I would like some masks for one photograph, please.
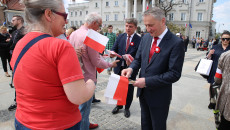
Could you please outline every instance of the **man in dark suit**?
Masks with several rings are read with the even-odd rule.
[[[112,49],[111,50],[122,56],[122,55],[129,54],[134,58],[135,56],[141,40],[141,37],[136,34],[135,32],[137,28],[137,20],[133,18],[128,18],[130,19],[126,19],[125,29],[126,33],[124,33],[118,36],[116,40]],[[124,116],[128,118],[130,116],[130,112],[129,109],[131,105],[133,98],[134,85],[130,84],[128,90],[124,114]],[[123,59],[117,58],[121,61],[117,63],[117,67],[114,68],[114,73],[120,75],[121,75],[121,71],[129,66],[130,64],[127,60],[127,62],[122,58]],[[118,113],[119,109],[121,109],[124,107],[122,106],[116,106],[112,111],[113,115],[114,114]],[[131,76],[131,79],[133,80],[137,79],[136,78],[137,73],[133,73]],[[114,55],[111,56],[114,57]]]
[[[184,60],[184,45],[182,40],[170,32],[167,28],[165,24],[166,20],[164,13],[159,7],[155,7],[151,10],[148,10],[144,12],[143,20],[147,30],[149,33],[143,36],[142,40],[138,49],[135,59],[128,68],[122,71],[122,76],[129,77],[133,72],[137,72],[141,68],[139,77],[133,85],[139,88],[137,94],[139,98],[141,109],[141,122],[142,130],[166,130],[166,123],[170,104],[172,95],[172,83],[178,81],[181,76],[182,68]]]

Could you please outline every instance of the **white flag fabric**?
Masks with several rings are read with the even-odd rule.
[[[99,52],[100,53],[102,53],[105,49],[105,47],[109,40],[107,37],[99,33],[98,32],[91,29],[88,29],[88,31],[86,37],[84,41],[84,45],[85,44],[91,48]]]
[[[110,76],[108,84],[104,95],[106,100],[106,103],[110,104],[125,105],[126,103],[127,94],[128,90],[128,85],[129,83],[127,78],[125,77],[114,74],[110,74],[112,75]]]

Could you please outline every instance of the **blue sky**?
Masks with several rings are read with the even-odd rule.
[[[224,29],[225,30],[226,30],[230,31],[230,0],[217,0],[217,1],[214,5],[213,16],[213,20],[217,22],[216,27],[217,32],[218,32],[222,33]]]
[[[225,30],[226,30],[230,31],[230,0],[215,0],[218,2],[214,3],[213,16],[213,20],[216,21],[216,31],[222,33],[224,29]],[[68,3],[72,0],[64,0],[65,4],[66,9],[68,5]],[[82,0],[75,0],[78,2],[84,1]]]

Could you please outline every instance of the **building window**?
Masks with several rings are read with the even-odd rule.
[[[134,14],[131,14],[131,17],[134,18]]]
[[[83,24],[81,20],[80,22],[80,26]]]
[[[71,11],[70,16],[73,17],[73,12],[72,13]]]
[[[125,21],[125,14],[123,14],[123,18]]]
[[[95,7],[98,7],[98,3],[95,3]]]
[[[197,31],[196,34],[197,39],[199,37],[200,39],[200,31]]]
[[[186,21],[186,13],[181,13],[181,21]]]
[[[114,17],[114,21],[118,21],[118,14],[115,14]]]
[[[183,3],[187,3],[187,0],[182,0]]]
[[[82,16],[82,11],[80,11],[80,16]]]
[[[115,6],[118,6],[118,1],[115,1]]]
[[[74,21],[71,21],[71,26],[74,26]]]
[[[86,11],[86,16],[88,13],[88,11]]]
[[[75,16],[77,16],[77,12],[75,10]]]
[[[124,0],[123,6],[126,6],[126,1]]]
[[[106,6],[108,7],[109,6],[109,2],[106,2]]]
[[[200,3],[204,2],[204,0],[199,0]]]
[[[109,21],[109,15],[106,15],[106,21]]]
[[[202,13],[198,13],[197,21],[202,21]]]
[[[75,21],[75,26],[78,26],[78,21]]]
[[[170,21],[174,21],[174,13],[170,13],[168,16],[168,20]]]

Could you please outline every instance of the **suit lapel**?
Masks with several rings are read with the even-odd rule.
[[[170,37],[170,32],[168,29],[168,31],[165,35],[161,41],[159,45],[160,51],[164,50],[165,48],[166,43],[168,43],[168,39],[170,38],[169,35]],[[150,62],[147,67],[149,67],[153,62],[156,58],[157,57],[159,56],[161,52],[157,53],[154,53],[150,61]]]
[[[123,54],[126,54],[126,50],[125,52],[126,48],[127,36],[126,32],[124,36],[123,35],[124,40],[121,42],[123,43],[122,48],[123,46],[122,50]]]
[[[145,58],[145,59],[144,61],[146,65],[150,64],[148,63],[150,50],[153,37],[152,37],[149,33],[150,37],[148,37],[147,43],[145,44],[147,44],[145,49],[142,51],[146,51],[147,52]]]

